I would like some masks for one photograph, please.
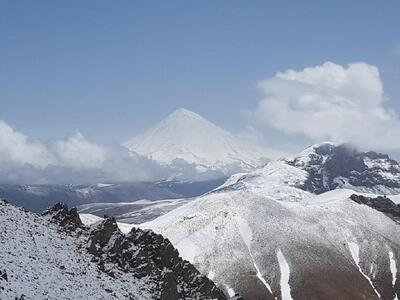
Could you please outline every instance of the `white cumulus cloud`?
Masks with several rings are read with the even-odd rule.
[[[44,145],[38,142],[32,142],[28,140],[27,136],[15,130],[6,123],[0,120],[0,162],[5,163],[10,163],[18,165],[22,165],[29,164],[35,167],[44,167],[53,162],[52,156]]]
[[[400,120],[393,110],[386,108],[383,87],[378,68],[363,62],[353,63],[343,66],[330,62],[318,66],[306,68],[300,71],[290,70],[278,73],[272,78],[260,82],[259,86],[265,95],[255,112],[259,120],[276,129],[289,134],[302,134],[315,142],[326,140],[337,142],[350,142],[362,148],[381,149],[400,149]]]
[[[85,137],[77,130],[75,133],[64,141],[57,141],[54,146],[55,152],[59,158],[61,164],[67,166],[79,168],[101,168],[106,158],[107,153],[105,149],[98,145],[87,141]]]

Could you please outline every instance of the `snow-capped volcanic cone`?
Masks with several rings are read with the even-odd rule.
[[[386,156],[353,152],[342,152],[341,146],[323,144],[314,146],[294,158],[272,162],[263,168],[246,174],[234,175],[221,187],[151,222],[142,224],[142,228],[150,228],[166,236],[179,250],[183,257],[196,265],[201,272],[211,278],[229,294],[238,293],[247,299],[394,299],[400,291],[398,271],[400,267],[400,227],[395,218],[398,214],[398,209],[392,209],[396,215],[389,215],[385,206],[389,200],[384,198],[386,204],[381,207],[377,202],[380,198],[369,200],[352,194],[386,189],[391,192],[396,180],[396,171],[387,165]],[[329,164],[339,156],[348,163],[342,168],[335,162],[336,169]],[[349,179],[345,190],[333,180],[338,177]],[[328,192],[318,191],[318,195],[313,189],[317,186],[325,187]],[[363,174],[371,179],[366,184],[359,180]],[[317,170],[325,170],[327,174],[323,175]],[[353,159],[361,164],[350,164]],[[321,181],[316,180],[318,174]],[[355,186],[356,190],[348,189]]]
[[[228,171],[234,166],[235,171],[242,170],[250,170],[261,165],[265,161],[263,151],[257,147],[253,147],[246,144],[237,138],[231,133],[219,127],[197,114],[181,107],[172,113],[160,122],[145,132],[122,144],[130,150],[163,164],[170,165],[175,161],[180,159],[185,161],[186,163],[193,164],[201,168],[226,171],[224,173],[232,173]]]

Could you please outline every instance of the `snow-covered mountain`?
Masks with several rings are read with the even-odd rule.
[[[220,170],[227,174],[231,174],[240,170],[251,170],[265,162],[265,153],[261,148],[247,145],[231,133],[219,127],[197,114],[184,108],[179,108],[150,129],[126,142],[122,144],[130,150],[163,164],[170,165],[174,164],[179,165],[179,161],[181,160],[188,164],[192,164],[196,166],[198,171],[203,171],[208,169],[215,170]]]
[[[294,157],[273,162],[258,170],[248,173],[234,175],[221,187],[150,222],[142,224],[141,228],[150,228],[168,237],[184,258],[192,262],[203,274],[207,275],[229,294],[238,293],[248,299],[396,299],[400,289],[399,275],[400,261],[400,228],[397,220],[399,211],[394,203],[380,205],[380,201],[388,202],[387,198],[373,198],[356,196],[352,194],[378,193],[392,194],[398,192],[399,180],[398,164],[386,156],[371,152],[361,153],[347,147],[325,143],[311,147]]]
[[[121,299],[160,299],[164,300],[177,299],[224,299],[228,298],[207,277],[203,276],[188,262],[181,259],[177,251],[168,240],[152,232],[134,228],[127,234],[122,234],[113,218],[100,221],[89,228],[83,225],[75,209],[69,209],[64,205],[58,204],[41,215],[30,213],[0,200],[0,299]]]

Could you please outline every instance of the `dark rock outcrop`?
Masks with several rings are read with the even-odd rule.
[[[308,174],[308,178],[301,188],[308,191],[319,194],[343,186],[349,185],[368,189],[381,186],[390,189],[400,189],[400,164],[394,160],[390,159],[388,155],[377,153],[372,151],[366,152],[360,152],[350,145],[344,144],[336,146],[329,143],[325,143],[315,147],[306,157],[300,156],[286,162],[291,165],[305,170]],[[369,166],[366,162],[370,162]]]
[[[42,213],[42,216],[46,217],[57,223],[69,231],[74,231],[79,228],[83,228],[85,227],[80,218],[76,208],[69,209],[65,203],[58,203],[49,208]]]
[[[131,273],[140,278],[146,276],[154,278],[156,298],[168,300],[173,299],[227,299],[222,291],[216,287],[214,283],[206,277],[202,275],[192,264],[179,257],[179,253],[173,246],[170,241],[155,233],[150,230],[144,230],[137,228],[133,228],[129,234],[125,235],[121,233],[114,218],[108,218],[91,231],[88,243],[88,249],[89,253],[93,254],[101,270],[114,277],[120,272]]]
[[[0,270],[0,280],[8,281],[8,276],[6,270]]]
[[[367,197],[362,195],[352,194],[350,197],[350,199],[359,204],[364,204],[385,214],[391,218],[398,222],[400,222],[400,207],[388,198],[385,196],[379,196],[374,198],[370,197]]]

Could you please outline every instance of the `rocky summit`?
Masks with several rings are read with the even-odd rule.
[[[319,194],[331,190],[338,188],[351,188],[363,192],[371,192],[379,194],[400,194],[400,166],[398,162],[392,159],[388,155],[370,151],[366,152],[362,152],[347,144],[336,145],[332,143],[326,142],[324,143],[315,145],[308,148],[296,156],[283,160],[288,164],[306,171],[308,173],[308,177],[301,188],[310,192]]]

